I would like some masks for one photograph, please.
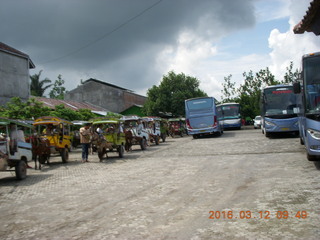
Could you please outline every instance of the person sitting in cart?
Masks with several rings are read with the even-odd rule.
[[[11,142],[15,145],[12,146],[11,144],[10,148],[13,148],[13,151],[16,152],[18,147],[18,146],[23,147],[29,147],[30,143],[26,143],[25,138],[24,131],[20,129],[18,129],[17,125],[13,123],[10,123],[10,139],[15,140]],[[31,168],[33,167],[29,166],[27,161],[25,161],[26,163],[27,168]],[[16,143],[16,144],[13,143],[17,142]],[[25,146],[26,145],[28,146]],[[30,148],[31,150],[31,147]]]
[[[54,128],[53,124],[48,124],[46,128],[43,130],[43,134],[48,135],[52,135],[56,133],[56,129]]]

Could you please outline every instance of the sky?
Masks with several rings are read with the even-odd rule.
[[[54,82],[60,73],[65,81],[65,87],[70,91],[79,85],[81,81],[93,78],[132,90],[138,94],[146,96],[148,89],[155,85],[159,85],[163,76],[172,70],[177,74],[182,73],[197,78],[200,82],[200,88],[210,96],[221,99],[221,91],[224,78],[231,74],[232,80],[239,86],[244,80],[241,73],[252,71],[257,72],[268,67],[278,80],[282,78],[292,60],[295,68],[300,68],[301,55],[320,50],[320,38],[311,33],[295,35],[291,29],[302,19],[310,5],[310,0],[136,0],[5,0],[0,0],[0,30],[1,34],[0,41],[29,55],[36,68],[30,71],[30,76],[42,70],[41,79],[48,78]]]

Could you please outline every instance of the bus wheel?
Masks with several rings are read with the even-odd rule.
[[[193,139],[197,139],[199,137],[195,134],[191,136],[193,136]]]
[[[26,164],[24,160],[20,160],[15,167],[16,178],[19,180],[22,180],[26,178],[27,172],[27,168]]]
[[[304,145],[304,142],[302,138],[300,136],[300,144],[303,145]]]
[[[320,160],[320,159],[316,158],[318,157],[314,155],[311,155],[307,153],[307,159],[310,161],[315,161]]]

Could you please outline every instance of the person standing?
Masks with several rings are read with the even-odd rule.
[[[90,129],[90,123],[86,123],[84,127],[80,128],[79,133],[80,131],[80,142],[82,146],[82,162],[88,162],[89,147],[90,143],[90,139],[91,133],[89,127]]]

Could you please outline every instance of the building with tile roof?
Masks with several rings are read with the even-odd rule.
[[[30,93],[30,80],[29,69],[36,68],[32,61],[28,55],[20,51],[1,42],[0,43],[0,82],[1,86],[0,91],[0,105],[3,105],[9,101],[13,97],[19,97],[23,100],[28,100]]]
[[[320,0],[314,0],[310,2],[310,5],[305,15],[301,21],[295,26],[293,30],[295,34],[302,34],[305,32],[312,32],[316,35],[320,35]]]
[[[115,113],[119,113],[133,106],[138,105],[143,105],[147,98],[144,96],[139,95],[135,93],[131,90],[121,87],[99,80],[90,78],[81,85],[65,94],[65,100],[71,100],[79,102],[84,102],[93,104],[93,105],[101,107]]]

